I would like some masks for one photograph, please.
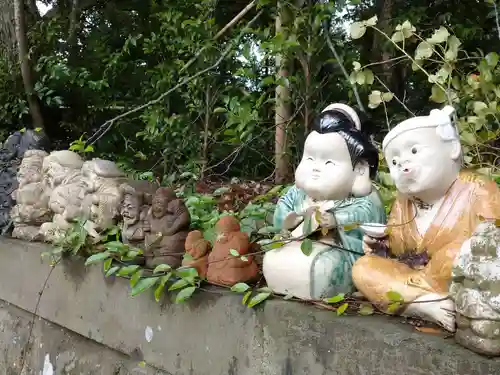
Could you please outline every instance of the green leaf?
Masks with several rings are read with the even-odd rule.
[[[434,102],[439,103],[443,103],[447,102],[448,99],[445,91],[444,91],[437,85],[433,85],[431,89],[431,95],[429,99]]]
[[[229,254],[235,257],[240,257],[240,255],[238,251],[234,249],[230,249],[229,253],[231,253]]]
[[[440,28],[435,31],[431,37],[432,38],[427,39],[427,41],[431,44],[439,44],[444,42],[447,41],[450,34],[448,30],[445,27],[441,26]]]
[[[171,270],[171,266],[170,266],[167,264],[160,264],[155,268],[153,272],[154,274],[168,272]]]
[[[33,130],[36,132],[41,132],[42,130],[42,128],[38,127]]]
[[[189,283],[188,281],[184,279],[181,279],[177,281],[168,288],[169,291],[177,290],[185,287],[190,284]]]
[[[105,276],[108,277],[116,273],[120,268],[119,266],[115,266],[111,268],[106,272]]]
[[[361,64],[359,62],[355,61],[351,64],[353,65],[353,70],[356,72],[361,70]]]
[[[433,50],[432,46],[429,42],[425,41],[421,42],[421,44],[420,42],[415,51],[415,60],[424,60],[430,58],[433,54]]]
[[[476,114],[479,115],[483,114],[484,111],[488,110],[488,106],[486,103],[478,101],[475,101],[473,104],[473,109]]]
[[[155,290],[154,294],[156,302],[159,302],[162,294],[163,293],[166,282],[169,280],[172,274],[173,273],[167,273],[169,274],[160,277],[160,282],[156,289]]]
[[[405,40],[405,38],[403,31],[395,31],[391,37],[391,40],[395,43],[403,42],[401,41]]]
[[[250,289],[250,286],[245,283],[237,283],[231,287],[231,291],[238,293],[243,293]]]
[[[324,302],[332,304],[340,302],[344,300],[345,298],[345,294],[341,293],[337,295],[326,299],[325,298]]]
[[[364,70],[365,79],[365,83],[369,85],[372,85],[374,82],[374,75],[372,71],[373,70],[367,69]]]
[[[103,268],[104,272],[107,272],[111,267],[113,260],[112,258],[108,258],[103,264]]]
[[[133,288],[137,283],[140,279],[143,273],[143,271],[141,270],[137,270],[133,275],[130,280],[130,286]]]
[[[89,145],[85,147],[84,151],[85,153],[90,152],[94,152],[94,147],[91,145]]]
[[[196,279],[199,275],[197,269],[193,267],[181,267],[183,268],[178,268],[175,272],[177,276],[182,278],[188,280],[189,283],[193,283],[195,278]]]
[[[369,108],[374,109],[378,107],[382,102],[382,93],[379,91],[378,90],[374,90],[368,95],[369,105],[368,103]]]
[[[103,252],[91,255],[86,261],[85,264],[86,266],[97,263],[106,259],[111,255],[110,252],[106,251],[104,252]]]
[[[384,102],[389,102],[393,99],[394,95],[392,92],[386,92],[382,94],[381,97]]]
[[[311,239],[307,238],[303,240],[301,244],[301,251],[302,251],[304,255],[308,256],[312,253],[313,247],[313,243]]]
[[[470,132],[466,131],[463,131],[460,135],[461,140],[467,145],[475,145],[477,144],[477,140],[474,134]]]
[[[136,285],[133,288],[131,292],[131,296],[135,296],[150,288],[156,284],[156,283],[159,279],[159,277],[147,277],[149,278],[144,278],[138,281]]]
[[[394,302],[404,302],[404,300],[400,293],[399,293],[395,291],[388,291],[386,295],[389,300],[389,301]]]
[[[245,262],[248,262],[249,260],[250,259],[246,256],[241,256],[240,259],[241,260]]]
[[[252,297],[248,303],[249,308],[250,307],[253,307],[259,304],[265,300],[270,296],[271,296],[271,293],[267,292],[263,292],[259,293],[253,297]]]
[[[485,57],[487,64],[492,68],[496,67],[499,61],[499,55],[495,52],[490,52],[492,53],[488,53]]]
[[[362,304],[358,312],[359,312],[360,315],[365,315],[363,316],[371,315],[374,313],[374,309],[372,305],[370,304]]]
[[[388,305],[387,313],[392,314],[390,313],[394,313],[403,305],[399,302],[394,302]]]
[[[445,60],[449,61],[453,61],[457,59],[459,51],[460,45],[461,47],[461,41],[455,36],[453,35],[449,37],[448,42],[448,48],[445,54]]]
[[[187,287],[178,292],[175,299],[175,303],[181,303],[183,302],[192,296],[196,289],[196,287],[194,286],[189,286],[191,287]]]
[[[242,304],[245,305],[252,294],[252,290],[250,290],[246,292],[242,299]]]
[[[339,316],[345,313],[345,312],[349,305],[347,304],[349,303],[345,303],[341,305],[337,310],[337,315]]]
[[[363,37],[366,32],[366,27],[364,23],[360,22],[354,22],[350,25],[349,32],[349,33],[352,39],[358,39],[362,37]]]
[[[119,241],[112,241],[105,244],[106,251],[107,250],[111,252],[119,252],[121,253],[126,251],[130,248],[126,245]]]
[[[365,25],[368,26],[375,26],[377,24],[378,20],[378,19],[377,15],[374,16],[364,22]]]
[[[126,276],[131,274],[135,272],[139,269],[139,265],[130,265],[122,268],[120,270],[117,275],[120,276]]]

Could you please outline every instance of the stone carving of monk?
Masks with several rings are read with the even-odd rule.
[[[314,231],[312,251],[309,255],[304,254],[301,248],[303,241],[295,240],[279,248],[266,252],[263,261],[263,273],[268,285],[274,292],[304,299],[317,299],[354,291],[351,275],[351,268],[355,260],[363,254],[362,231],[354,226],[349,230],[343,231],[342,226],[357,223],[376,222],[385,224],[386,217],[383,204],[377,191],[372,184],[371,178],[375,176],[378,166],[378,151],[360,131],[361,123],[355,111],[346,105],[338,103],[329,106],[320,114],[305,142],[303,156],[295,174],[295,185],[279,200],[274,216],[274,227],[290,231],[293,238],[298,238]],[[304,228],[306,216],[311,219],[311,229]],[[319,212],[319,219],[314,212]]]
[[[65,150],[51,152],[44,160],[43,167],[44,184],[47,188],[46,193],[50,194],[49,205],[54,214],[52,222],[42,224],[40,231],[46,241],[52,242],[61,237],[66,231],[70,227],[70,223],[82,216],[82,203],[85,192],[85,185],[81,172],[81,168],[83,164],[83,160],[76,152]]]
[[[208,265],[207,280],[212,283],[230,286],[240,282],[246,282],[251,281],[257,277],[258,273],[258,267],[252,255],[248,255],[250,248],[248,233],[241,231],[239,222],[234,216],[224,216],[216,223],[215,230],[217,236],[214,244],[213,249],[208,258]],[[246,256],[247,260],[230,254],[231,250],[236,250],[240,256]]]
[[[18,188],[13,194],[16,203],[11,212],[11,217],[14,223],[14,228],[12,234],[13,237],[31,241],[37,240],[41,238],[40,231],[40,227],[43,223],[52,221],[52,212],[49,208],[49,194],[43,180],[42,168],[44,158],[49,155],[44,150],[28,150],[25,153],[17,175],[18,183]]]
[[[457,315],[457,330],[454,338],[458,343],[478,353],[489,356],[500,356],[500,247],[500,228],[493,221],[487,221],[480,224],[473,233],[472,237],[463,244],[459,254],[454,263],[450,293],[454,301]]]
[[[403,306],[400,312],[406,316],[415,316],[438,323],[451,332],[455,330],[454,302],[448,297],[453,262],[462,246],[471,236],[482,218],[500,219],[500,192],[495,183],[484,179],[471,172],[461,171],[462,152],[459,138],[450,118],[454,109],[448,106],[440,110],[432,110],[429,116],[419,116],[404,121],[391,130],[383,141],[383,151],[398,191],[398,196],[392,208],[389,220],[388,238],[380,240],[365,236],[365,248],[367,255],[359,259],[353,267],[353,280],[359,291],[371,301],[384,307],[389,303],[388,291],[394,291],[400,294],[406,302],[418,302]],[[388,248],[388,252],[379,256],[374,254],[381,245]],[[370,227],[366,233],[370,235]]]
[[[151,205],[152,196],[149,194],[134,187],[132,182],[128,182],[120,185],[120,189],[122,196],[119,212],[121,218],[122,236],[123,243],[130,244],[136,247],[143,248],[146,234],[150,229],[147,220],[147,215]]]
[[[121,193],[119,187],[121,183],[125,182],[125,175],[113,161],[95,158],[85,162],[82,167],[82,175],[87,186],[86,191],[86,195],[83,202],[83,209],[85,217],[89,219],[94,225],[94,229],[98,231],[110,228],[114,224],[118,214],[119,207],[121,200]]]
[[[161,264],[167,264],[174,268],[181,266],[185,242],[188,235],[190,226],[190,214],[182,199],[177,197],[174,191],[167,188],[162,187],[157,189],[147,216],[147,221],[150,227],[150,233],[146,234],[144,255],[146,259],[146,265],[151,268]]]

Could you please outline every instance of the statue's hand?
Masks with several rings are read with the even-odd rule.
[[[376,245],[377,241],[377,240],[367,235],[364,235],[363,238],[363,250],[365,254],[365,255],[369,255],[373,253],[374,251],[374,246]]]
[[[290,212],[285,218],[283,222],[283,228],[287,230],[291,230],[296,228],[303,220],[303,217],[298,214],[294,212]]]
[[[363,250],[366,255],[377,255],[382,257],[386,257],[389,255],[388,242],[387,238],[374,238],[370,236],[365,234],[363,237]]]

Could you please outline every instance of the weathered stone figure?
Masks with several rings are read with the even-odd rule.
[[[471,238],[462,245],[459,255],[455,261],[452,273],[452,283],[450,289],[451,296],[455,302],[457,317],[457,330],[455,338],[458,343],[478,353],[490,356],[500,356],[500,229],[494,221],[487,221],[478,225]]]
[[[415,316],[438,323],[451,332],[455,330],[455,309],[453,301],[447,297],[451,279],[453,263],[464,243],[471,238],[482,217],[493,219],[500,219],[500,193],[496,184],[470,172],[461,172],[461,145],[451,118],[454,109],[448,106],[440,110],[432,110],[428,116],[419,116],[403,121],[389,132],[383,142],[383,152],[399,194],[393,206],[388,224],[390,230],[387,238],[377,239],[365,236],[366,253],[371,254],[380,247],[388,247],[388,254],[363,256],[354,264],[353,279],[358,290],[371,301],[383,308],[390,302],[387,292],[394,291],[400,294],[406,302],[419,302],[405,305],[398,313],[408,316]]]
[[[239,282],[246,282],[254,280],[258,274],[258,267],[254,259],[253,255],[249,255],[250,245],[248,233],[241,232],[238,220],[232,216],[225,216],[218,221],[215,227],[215,231],[217,235],[212,251],[208,258],[208,267],[207,278],[209,282],[224,285],[231,286]],[[247,258],[236,257],[229,252],[233,249],[236,250],[240,256],[244,256]]]
[[[167,264],[174,268],[180,267],[182,259],[185,249],[185,241],[188,235],[190,226],[190,214],[182,199],[177,197],[174,191],[167,188],[162,187],[157,189],[146,219],[150,227],[150,232],[146,233],[144,254],[147,266],[153,268],[160,264]]]
[[[11,212],[11,216],[14,226],[12,237],[32,241],[41,239],[40,228],[41,224],[52,221],[52,212],[49,207],[50,189],[45,183],[43,179],[43,160],[49,154],[42,150],[29,150],[25,153],[17,175],[18,184],[18,188],[13,194],[16,203]]]
[[[375,176],[378,166],[378,151],[360,132],[361,123],[356,113],[352,108],[342,104],[331,104],[320,114],[305,142],[303,157],[295,173],[295,185],[279,200],[274,216],[274,227],[290,231],[293,238],[298,238],[314,232],[310,238],[314,240],[311,255],[305,255],[301,248],[302,240],[294,240],[277,249],[266,252],[263,261],[263,273],[268,285],[274,292],[306,299],[316,299],[333,296],[339,293],[348,293],[354,290],[351,274],[351,268],[355,260],[363,254],[362,238],[364,233],[358,228],[344,231],[341,226],[350,224],[370,222],[385,223],[386,218],[384,208],[377,190],[373,187],[371,178]],[[306,218],[310,220],[310,228],[305,228]]]
[[[8,137],[0,151],[0,234],[4,234],[10,229],[11,220],[10,213],[15,203],[12,193],[17,189],[18,183],[16,178],[17,172],[26,151],[29,150],[49,150],[49,144],[48,140],[42,132],[29,129],[24,132],[17,131]]]

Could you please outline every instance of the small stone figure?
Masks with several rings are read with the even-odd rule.
[[[121,218],[122,242],[136,247],[143,248],[146,234],[149,230],[149,225],[147,221],[147,215],[151,206],[153,190],[151,194],[150,190],[155,186],[151,184],[140,186],[133,181],[130,181],[119,186],[122,197],[119,212]]]
[[[12,193],[17,189],[18,185],[16,177],[19,166],[24,155],[27,150],[49,150],[49,142],[43,132],[29,129],[23,132],[18,131],[9,136],[0,150],[0,234],[4,234],[9,231],[11,224],[10,212],[15,203]]]
[[[18,188],[13,194],[16,203],[11,212],[11,216],[14,226],[12,237],[32,241],[41,239],[40,230],[41,224],[52,221],[52,212],[49,207],[50,188],[46,186],[43,180],[42,169],[44,158],[49,155],[44,150],[29,150],[25,153],[17,175],[18,184]]]
[[[83,164],[83,160],[76,152],[65,150],[51,152],[44,160],[43,165],[43,171],[44,183],[50,191],[49,207],[54,214],[52,222],[42,224],[40,231],[45,241],[50,242],[54,242],[61,238],[70,227],[70,223],[82,217],[82,203],[85,192],[85,184],[81,172],[81,168]]]
[[[208,269],[208,263],[209,253],[211,249],[211,245],[209,241],[204,238],[202,232],[198,230],[189,232],[185,242],[185,248],[186,252],[191,257],[188,259],[183,259],[182,266],[195,268],[201,278],[206,278],[207,273]]]
[[[257,277],[259,271],[254,259],[253,255],[248,255],[250,247],[248,233],[241,232],[238,220],[232,216],[224,216],[216,224],[215,229],[217,236],[212,251],[209,256],[209,260],[207,276],[208,281],[217,284],[232,286],[237,283],[252,281]],[[231,250],[236,250],[240,256],[235,256],[231,254]],[[247,258],[241,260],[241,255]]]
[[[87,186],[85,192],[86,194],[83,203],[83,212],[86,218],[92,222],[95,230],[100,231],[109,228],[115,224],[121,200],[121,193],[119,187],[121,183],[125,182],[125,175],[113,161],[95,158],[90,161],[83,162],[82,171],[83,178]]]
[[[146,234],[144,254],[147,267],[154,268],[161,264],[167,264],[174,268],[181,266],[184,250],[185,242],[189,232],[190,224],[190,214],[182,199],[178,198],[173,190],[161,187],[157,189],[147,216],[147,221],[150,227],[150,232]]]
[[[455,260],[452,272],[452,281],[450,289],[450,294],[454,301],[457,315],[457,330],[455,336],[456,341],[467,348],[481,354],[489,356],[500,356],[500,228],[491,220],[478,225],[471,238],[462,245],[459,255]]]

